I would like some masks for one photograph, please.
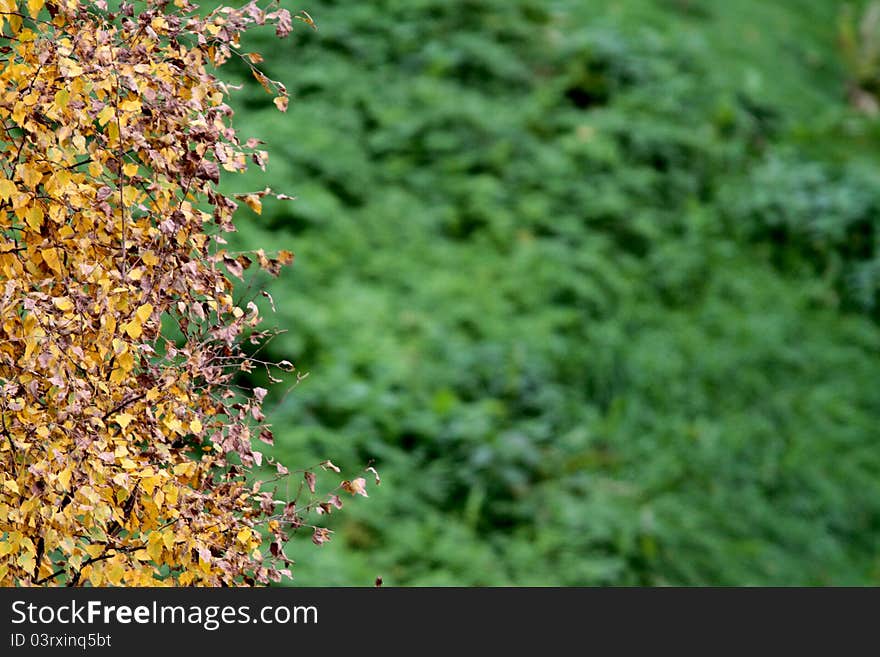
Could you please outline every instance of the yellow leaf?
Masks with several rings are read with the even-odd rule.
[[[41,253],[43,259],[49,267],[59,275],[63,275],[61,263],[59,258],[58,249],[52,247],[43,250]]]
[[[123,189],[123,202],[125,206],[129,206],[133,204],[137,200],[140,195],[139,191],[135,187],[129,186],[125,186]]]
[[[95,558],[99,557],[104,551],[104,546],[100,544],[92,544],[85,547],[84,550],[88,553],[90,557]]]
[[[46,182],[44,186],[50,195],[56,195],[64,192],[70,182],[71,174],[68,170],[59,170],[52,174]]]
[[[26,220],[29,227],[35,232],[39,232],[43,224],[44,214],[42,210],[39,206],[31,206],[26,213]]]
[[[259,215],[261,214],[262,207],[260,198],[254,194],[248,194],[243,197],[244,202],[248,205],[249,208]]]
[[[18,33],[21,28],[22,23],[22,19],[20,15],[15,14],[11,14],[6,17],[9,23],[13,35]]]
[[[32,553],[26,552],[20,554],[17,560],[17,564],[22,567],[25,571],[30,572],[33,570],[35,563],[35,555]]]
[[[140,100],[136,99],[132,99],[130,100],[125,100],[119,104],[120,109],[127,112],[141,112],[141,104]]]
[[[58,479],[62,486],[66,490],[70,490],[70,481],[72,476],[72,472],[71,468],[67,468],[58,474]]]
[[[197,418],[190,422],[189,428],[191,432],[195,434],[199,434],[202,430],[203,426],[200,420]]]
[[[88,569],[88,573],[87,580],[95,587],[100,587],[104,580],[104,574],[102,569],[93,565],[89,565],[81,570],[81,576],[84,576]]]
[[[115,111],[113,107],[109,105],[107,105],[98,113],[97,118],[98,121],[101,126],[105,126],[115,115]]]
[[[33,189],[39,184],[43,176],[42,172],[34,166],[25,162],[24,164],[18,165],[17,170],[18,175],[24,183],[27,186]]]
[[[201,571],[206,575],[211,575],[211,565],[209,561],[204,561],[200,556],[199,563],[199,567]]]
[[[147,303],[140,306],[135,313],[135,315],[140,321],[142,323],[146,322],[152,314],[154,308],[151,304]]]
[[[65,297],[57,297],[53,299],[54,305],[60,310],[64,312],[70,312],[74,307],[74,305],[69,298]]]
[[[6,479],[4,482],[4,488],[8,489],[16,494],[20,494],[19,488],[17,482],[12,479]]]
[[[138,173],[139,167],[136,163],[128,163],[123,166],[123,171],[125,175],[129,177],[133,176]]]
[[[69,102],[69,91],[66,89],[62,89],[55,93],[54,106],[59,109],[62,109],[66,108]]]
[[[129,372],[133,370],[134,366],[134,356],[129,352],[127,351],[117,356],[116,361],[119,367],[125,372]]]
[[[20,101],[15,104],[12,114],[13,121],[20,126],[24,122],[27,112],[27,106],[22,102]],[[0,16],[0,25],[2,25],[2,16]]]
[[[163,545],[161,539],[161,535],[154,531],[149,537],[146,550],[152,561],[160,564],[163,550]]]
[[[52,220],[57,223],[62,223],[67,220],[65,206],[59,203],[55,203],[49,206],[49,215]]]
[[[122,327],[129,336],[133,339],[138,339],[142,334],[142,325],[136,318],[122,325]]]
[[[145,265],[150,266],[154,266],[158,264],[159,260],[153,251],[146,251],[142,254],[141,258]]]
[[[159,478],[154,476],[142,478],[141,485],[147,495],[152,495],[153,491],[156,487],[161,482]]]
[[[115,421],[124,429],[136,418],[128,413],[118,413],[115,417]]]
[[[28,10],[31,14],[31,18],[36,18],[42,8],[45,3],[46,5],[46,0],[28,0]]]
[[[27,360],[31,357],[37,346],[37,341],[34,337],[29,337],[25,339],[25,347],[24,360],[28,361]]]
[[[0,181],[0,200],[8,200],[11,196],[17,192],[17,188],[14,182],[4,179]]]
[[[83,72],[83,68],[73,59],[65,57],[60,60],[59,67],[62,73],[69,78],[75,78],[81,76]]]

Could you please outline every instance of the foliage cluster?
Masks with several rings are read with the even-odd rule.
[[[277,477],[305,478],[309,494],[278,500],[276,490],[247,476],[264,458],[252,441],[273,442],[261,409],[267,388],[240,389],[236,376],[272,364],[249,353],[271,334],[257,329],[261,312],[252,299],[233,298],[233,282],[253,264],[275,276],[293,254],[230,254],[222,234],[232,232],[236,201],[216,190],[222,172],[238,174],[254,163],[264,168],[267,155],[254,140],[241,141],[232,127],[228,88],[213,72],[237,55],[285,110],[286,91],[253,66],[260,57],[240,53],[239,35],[254,25],[271,25],[279,38],[290,33],[294,19],[286,9],[252,3],[201,14],[187,0],[109,3],[72,0],[0,0],[0,295],[0,585],[249,585],[279,581],[291,571],[284,550],[289,531],[308,526],[316,544],[326,541],[329,531],[304,519],[309,510],[329,511],[342,505],[336,493],[315,500],[315,473],[292,473],[269,458]],[[364,478],[341,482],[340,489],[366,495]],[[258,210],[267,190],[241,196],[247,206]]]

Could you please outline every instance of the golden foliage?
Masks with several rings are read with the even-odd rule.
[[[71,0],[0,0],[3,64],[0,70],[0,477],[0,585],[246,585],[280,579],[289,563],[282,550],[287,530],[306,525],[301,514],[310,507],[327,512],[338,501],[303,504],[281,502],[244,479],[248,470],[263,463],[250,438],[273,439],[260,410],[266,391],[259,388],[244,396],[231,385],[235,372],[255,366],[239,347],[244,338],[256,343],[267,334],[253,331],[260,318],[255,304],[236,307],[228,274],[240,276],[253,260],[224,252],[222,232],[232,230],[236,202],[215,190],[221,172],[241,172],[253,161],[262,167],[267,156],[251,141],[242,145],[231,126],[226,86],[209,71],[237,55],[251,67],[262,58],[238,52],[240,34],[253,24],[273,23],[282,38],[292,29],[290,13],[273,5],[264,10],[254,2],[200,16],[187,0],[152,0],[111,11],[106,3]],[[286,89],[254,68],[255,76],[286,109]],[[288,251],[273,259],[259,251],[257,263],[273,274],[293,257]],[[258,214],[266,191],[241,197]],[[163,319],[179,333],[176,338],[163,332]],[[364,495],[361,480],[353,481],[351,491]],[[323,542],[330,534],[312,527]]]

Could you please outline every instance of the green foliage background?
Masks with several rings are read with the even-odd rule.
[[[314,0],[307,9],[321,27],[316,33],[303,26],[285,43],[260,34],[246,45],[266,54],[266,71],[290,86],[290,112],[280,115],[253,79],[237,96],[239,133],[264,139],[272,153],[268,175],[230,181],[236,192],[271,186],[299,200],[266,205],[262,217],[243,217],[234,248],[291,248],[297,263],[270,287],[279,310],[272,322],[289,330],[269,345],[273,357],[290,359],[311,375],[276,406],[277,456],[297,467],[329,458],[351,470],[375,458],[384,483],[331,519],[336,539],[319,549],[297,538],[294,585],[370,585],[377,574],[391,585],[880,584],[880,331],[878,325],[880,174],[877,167],[879,124],[847,108],[846,71],[834,41],[842,2],[747,0]]]

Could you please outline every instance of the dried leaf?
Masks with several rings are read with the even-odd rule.
[[[366,480],[363,478],[357,478],[351,481],[343,481],[341,484],[342,489],[353,495],[360,495],[364,497],[368,497],[366,490]]]

